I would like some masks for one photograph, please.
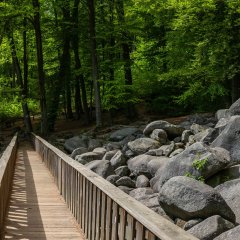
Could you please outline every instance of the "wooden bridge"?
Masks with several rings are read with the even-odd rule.
[[[43,139],[33,134],[31,142],[19,141],[16,135],[12,140],[0,159],[0,239],[61,239],[70,240],[74,239],[105,240],[153,240],[157,239],[166,240],[197,240],[195,238],[146,207],[117,188],[90,170],[75,161]]]

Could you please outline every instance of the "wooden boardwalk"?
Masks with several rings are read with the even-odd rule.
[[[39,156],[28,143],[24,142],[19,145],[13,182],[13,186],[10,201],[8,213],[5,224],[5,239],[12,239],[16,240],[21,239],[31,240],[36,239],[63,239],[68,240],[79,239],[77,240],[85,239],[83,234],[59,193],[51,175],[42,162]]]

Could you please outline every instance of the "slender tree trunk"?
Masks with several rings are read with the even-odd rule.
[[[68,105],[67,96],[69,93],[67,89],[70,88],[70,59],[71,61],[70,54],[70,39],[71,39],[69,31],[70,15],[69,5],[69,1],[67,1],[63,9],[62,7],[63,17],[63,21],[62,19],[63,24],[62,28],[63,40],[63,48],[62,53],[60,59],[60,66],[58,76],[55,82],[55,86],[52,92],[52,93],[49,106],[49,120],[50,130],[54,132],[54,127],[57,117],[59,109],[60,95],[64,94],[65,105],[64,106],[66,117],[70,117],[72,116],[68,116],[68,110],[70,115],[71,115],[70,105]],[[63,91],[64,87],[65,85],[66,90],[65,92]]]
[[[75,109],[76,119],[80,119],[80,117],[83,112],[82,103],[81,99],[80,86],[79,80],[76,76],[75,83]]]
[[[27,96],[26,96],[23,79],[22,76],[21,69],[18,57],[17,56],[15,43],[14,38],[12,32],[9,36],[11,48],[12,57],[13,61],[14,68],[17,76],[17,82],[21,89],[22,106],[24,118],[25,128],[26,126],[26,132],[28,133],[32,132],[32,127],[31,120],[29,112],[28,105],[26,101]],[[26,54],[25,52],[24,54]]]
[[[131,61],[130,54],[130,47],[129,43],[130,39],[129,33],[125,30],[123,30],[121,34],[122,50],[122,55],[124,63],[125,83],[127,85],[132,85],[133,80],[132,79]],[[118,20],[119,23],[124,26],[125,25],[125,21],[124,4],[123,0],[116,0],[116,8],[117,12]],[[127,114],[129,118],[131,118],[135,117],[136,113],[133,104],[129,103],[127,105]],[[126,90],[129,97],[130,97],[132,93],[131,90],[132,89],[128,89]]]
[[[92,64],[92,77],[94,89],[95,102],[96,120],[96,125],[97,127],[101,127],[102,125],[102,116],[101,107],[100,88],[99,84],[98,67],[97,56],[96,45],[96,41],[95,22],[95,9],[94,0],[88,0],[89,14],[89,20],[90,40],[91,44]]]
[[[27,24],[27,20],[28,19],[24,18],[24,22],[23,23],[24,27],[23,36],[23,47],[24,51],[23,56],[24,70],[23,77],[24,93],[26,96],[27,98],[28,96],[28,66],[27,49],[27,29],[26,31]]]
[[[78,48],[79,46],[78,26],[78,16],[79,4],[80,0],[74,0],[74,6],[72,14],[72,19],[74,26],[74,28],[72,36],[72,46],[74,53],[75,62],[75,66],[76,72],[79,72],[81,69],[81,62]],[[90,120],[89,111],[87,100],[87,96],[85,82],[84,77],[82,73],[76,75],[76,88],[80,88],[78,86],[80,81],[80,86],[81,92],[82,102],[85,119],[85,124],[89,124]],[[79,95],[79,99],[80,101],[80,97]],[[77,91],[76,94],[78,94]]]
[[[66,101],[67,115],[67,119],[71,119],[73,118],[72,105],[71,90],[70,83],[65,77],[66,83],[65,81],[66,87]]]
[[[47,113],[46,97],[45,86],[44,65],[43,55],[42,44],[42,35],[40,23],[40,8],[39,1],[37,0],[32,0],[32,4],[34,9],[34,23],[35,33],[36,43],[37,55],[38,75],[39,88],[40,98],[41,118],[41,135],[46,136],[48,132]]]
[[[128,32],[123,30],[121,34],[122,48],[124,65],[125,79],[125,83],[128,85],[132,85],[132,77],[131,64],[130,51],[130,47],[128,42],[130,37],[129,36]],[[118,18],[119,23],[122,25],[126,24],[125,23],[124,3],[123,1],[124,0],[116,0],[116,7]]]
[[[232,103],[233,103],[240,98],[240,74],[237,74],[232,80],[232,87],[231,85],[232,93]]]

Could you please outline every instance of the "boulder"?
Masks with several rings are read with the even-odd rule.
[[[219,148],[213,148],[205,147],[203,143],[197,142],[184,150],[184,151],[170,159],[162,169],[158,173],[155,177],[155,186],[152,186],[155,191],[159,191],[161,187],[166,181],[175,176],[191,176],[197,179],[206,179],[213,175],[224,168],[229,164],[230,160],[229,153],[225,149]]]
[[[208,127],[204,125],[200,125],[195,123],[193,123],[190,128],[191,131],[195,134],[202,132],[208,128]]]
[[[187,232],[193,235],[199,239],[202,240],[211,240],[215,237],[219,236],[222,233],[226,231],[235,227],[236,226],[232,223],[226,220],[217,214],[206,219],[198,224],[194,226],[189,230]]]
[[[217,111],[215,115],[216,119],[219,120],[223,118],[229,118],[230,116],[229,109],[221,109]]]
[[[115,168],[115,172],[118,176],[122,177],[125,176],[129,176],[130,175],[130,171],[127,166],[122,166],[118,167],[116,170]]]
[[[180,148],[175,150],[169,155],[169,158],[171,158],[179,154],[185,150]]]
[[[137,200],[143,199],[148,195],[153,195],[154,193],[154,196],[157,196],[157,194],[153,192],[154,191],[150,188],[146,187],[147,188],[139,188],[132,190],[129,194],[129,195]]]
[[[118,150],[114,150],[106,152],[102,160],[109,160],[109,162],[114,155],[115,155]]]
[[[86,147],[88,146],[87,139],[77,136],[71,138],[66,140],[64,144],[64,148],[67,152],[71,153],[76,149],[80,147],[88,148]]]
[[[233,103],[230,107],[228,112],[230,115],[231,116],[240,115],[240,97],[238,100]]]
[[[88,163],[95,160],[101,160],[103,156],[101,153],[87,152],[88,153],[84,153],[80,155],[77,155],[75,158],[75,160],[83,164],[83,162]]]
[[[153,178],[154,176],[158,170],[164,166],[166,164],[169,159],[168,157],[163,157],[163,156],[161,157],[156,157],[151,160],[147,163],[147,170],[151,175]]]
[[[161,208],[159,203],[158,200],[158,195],[155,193],[149,188],[138,188],[133,190],[128,194],[132,197],[146,206],[152,209],[159,208]],[[166,214],[163,209],[162,211],[161,211],[163,215],[167,215]],[[159,209],[158,210],[159,212]]]
[[[142,175],[144,175],[150,178],[151,176],[152,178],[152,171],[151,166],[150,168],[148,164],[151,160],[155,159],[156,161],[159,160],[159,164],[160,166],[164,163],[166,159],[164,158],[147,155],[143,154],[144,155],[140,155],[128,160],[127,165],[128,163],[128,168],[129,168],[133,175],[137,176]]]
[[[138,129],[133,127],[128,127],[130,128],[124,128],[116,131],[111,134],[109,140],[111,141],[115,141],[117,142],[122,140],[126,137],[133,134],[137,133],[139,131]]]
[[[161,206],[169,215],[180,218],[184,220],[189,220],[195,218],[207,218],[213,215],[219,215],[228,220],[234,223],[236,218],[233,212],[222,197],[216,190],[205,184],[201,182],[191,178],[183,176],[178,176],[172,178],[165,183],[162,187],[159,193],[159,201]]]
[[[217,237],[212,240],[239,240],[240,232],[240,226],[236,226],[236,227],[229,230],[221,234]]]
[[[168,157],[175,149],[175,143],[173,140],[170,144],[161,146],[159,149],[160,150],[164,151],[163,152],[163,155]]]
[[[102,142],[100,140],[94,139],[89,139],[88,144],[88,150],[91,151],[92,151],[96,148],[100,148],[102,146]]]
[[[228,181],[216,187],[215,186],[215,190],[219,192],[223,198],[232,210],[236,216],[236,221],[239,225],[240,223],[240,179],[238,179],[234,180]]]
[[[128,143],[128,147],[136,154],[141,154],[145,153],[149,150],[151,149],[155,149],[159,148],[161,144],[157,141],[150,138],[139,138],[133,141]]]
[[[122,177],[118,180],[116,181],[116,185],[119,186],[125,186],[131,188],[135,188],[135,183],[130,177],[126,176]]]
[[[167,133],[162,129],[154,129],[151,134],[150,137],[150,138],[159,142],[162,144],[166,144],[168,140],[167,137]]]
[[[153,130],[158,129],[162,129],[167,132],[168,137],[172,139],[178,136],[182,136],[181,135],[184,130],[184,128],[183,127],[172,124],[166,121],[160,120],[152,122],[146,126],[143,132],[145,136],[150,136],[150,135],[153,131]]]
[[[214,128],[217,130],[218,130],[219,135],[221,132],[222,132],[229,122],[231,118],[223,118],[219,119],[219,120],[216,124]]]
[[[189,139],[189,136],[193,135],[192,131],[190,130],[184,130],[181,136],[181,140],[183,143],[187,143]]]
[[[98,147],[94,149],[93,152],[95,153],[102,154],[100,155],[104,156],[106,152],[106,149],[102,147]]]
[[[218,172],[214,175],[208,179],[207,179],[206,183],[211,186],[214,187],[215,187],[225,182],[236,179],[240,178],[240,165],[234,165],[236,166],[229,167],[222,170]]]
[[[73,151],[70,156],[71,158],[76,159],[74,158],[78,155],[80,155],[84,153],[88,152],[88,149],[84,147],[80,147],[74,150]]]
[[[111,183],[111,184],[116,185],[116,181],[120,179],[120,176],[116,175],[111,175],[109,176],[105,179]]]
[[[124,155],[125,155],[125,157],[129,159],[135,156],[135,153],[133,151],[129,150],[127,150]]]
[[[115,155],[112,157],[110,161],[113,168],[115,169],[121,166],[126,164],[126,159],[122,152],[120,150],[118,151],[117,151]]]
[[[240,163],[240,116],[235,116],[230,118],[228,125],[225,128],[216,139],[212,142],[211,146],[214,147],[221,147],[229,151],[230,153],[231,158],[231,162],[230,165],[235,165]]]
[[[149,179],[145,176],[143,175],[141,175],[137,177],[136,182],[136,187],[139,188],[149,187],[150,185]]]
[[[107,151],[110,151],[117,150],[121,149],[121,144],[117,142],[109,142],[109,143],[105,145]]]
[[[209,145],[209,144],[213,142],[219,134],[219,131],[217,129],[211,128],[207,128],[207,129],[194,135],[193,137],[195,142],[204,142],[204,143]]]
[[[127,194],[129,194],[129,191],[130,193],[133,189],[133,188],[125,186],[118,186],[118,188]]]
[[[114,174],[114,171],[109,161],[105,160],[95,160],[91,162],[86,164],[85,166],[91,170],[96,173],[100,176],[104,178],[108,178],[107,177]]]
[[[203,219],[199,218],[198,219],[194,219],[187,221],[183,227],[184,230],[186,231],[190,229],[196,225],[203,221]]]
[[[147,155],[156,156],[163,156],[163,149],[157,148],[159,149],[154,149],[150,150],[146,153]]]

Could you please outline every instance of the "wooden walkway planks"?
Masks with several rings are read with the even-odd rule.
[[[19,145],[13,183],[13,187],[11,195],[9,209],[5,224],[5,239],[24,239],[28,240],[37,239],[63,239],[68,240],[79,239],[77,240],[85,239],[83,234],[59,193],[51,175],[42,162],[39,156],[28,143],[24,142]]]

